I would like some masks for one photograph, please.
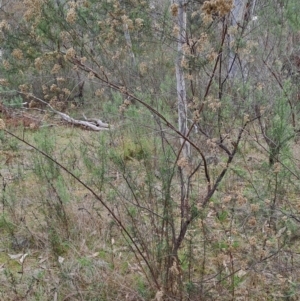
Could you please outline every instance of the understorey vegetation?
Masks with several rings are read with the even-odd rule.
[[[212,0],[208,1],[164,0],[76,0],[1,0],[0,49],[0,191],[0,300],[111,300],[152,301],[191,300],[298,300],[300,279],[300,214],[300,187],[299,108],[300,35],[299,8],[296,0]]]

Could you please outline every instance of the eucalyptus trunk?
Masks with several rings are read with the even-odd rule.
[[[128,24],[126,24],[126,18],[124,18],[123,23],[124,36],[126,41],[126,43],[131,60],[131,62],[132,66],[136,67],[137,65],[135,56],[133,51],[132,46],[131,36],[129,31]],[[125,11],[125,7],[122,2],[122,0],[119,0],[120,5],[124,7],[124,11]]]
[[[178,125],[180,133],[186,136],[188,132],[187,107],[187,97],[184,72],[183,64],[185,57],[183,47],[186,42],[186,29],[187,23],[186,19],[187,17],[186,8],[187,4],[186,0],[177,0],[176,4],[177,6],[176,24],[178,32],[177,37],[177,54],[175,66],[176,72],[177,95],[178,109]],[[186,142],[182,137],[181,139],[181,144],[183,145],[182,152],[184,157],[189,158],[190,156],[190,144]]]
[[[248,0],[234,0],[233,8],[231,12],[231,16],[230,25],[233,27],[245,26],[247,24],[243,24],[244,19],[247,6]],[[236,51],[232,46],[236,43],[234,43],[235,39],[233,35],[229,33],[229,47],[231,47],[229,54],[228,72],[229,78],[234,78],[238,75],[238,71],[242,64],[243,63],[239,62],[238,57]]]

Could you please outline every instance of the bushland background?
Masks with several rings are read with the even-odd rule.
[[[300,5],[297,0],[160,0],[73,0],[1,0],[0,5],[0,92],[1,98],[0,143],[0,300],[7,300],[244,300],[298,300],[300,291],[299,138]]]

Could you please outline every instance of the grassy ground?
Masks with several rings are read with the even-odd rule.
[[[172,233],[179,233],[182,209],[180,202],[181,178],[177,171],[176,153],[177,141],[170,135],[164,147],[160,144],[160,137],[148,131],[141,133],[135,125],[104,132],[93,132],[56,123],[55,126],[33,130],[16,127],[8,128],[15,134],[49,155],[65,167],[88,186],[92,192],[82,185],[72,176],[30,147],[6,133],[1,133],[0,163],[1,167],[0,264],[0,300],[198,300],[199,296],[208,300],[283,300],[287,297],[295,301],[299,279],[296,270],[300,262],[298,257],[299,243],[297,215],[299,186],[291,172],[296,172],[299,153],[297,145],[293,144],[293,151],[289,154],[292,164],[287,161],[286,166],[269,167],[267,153],[253,141],[254,130],[243,140],[239,151],[226,176],[206,208],[201,208],[201,201],[206,192],[206,185],[203,167],[191,177],[189,201],[185,206],[192,206],[198,216],[191,225],[178,252],[179,262],[173,261],[168,268],[168,258],[174,259],[171,254]],[[208,166],[213,183],[224,167],[225,158],[220,151],[212,152],[207,146],[207,154],[214,158]],[[185,167],[188,172],[200,162],[196,160]],[[171,286],[159,289],[155,285],[155,281]],[[124,228],[120,227],[113,215],[120,221]],[[110,211],[106,210],[101,201],[106,204]],[[167,296],[163,289],[169,289]],[[148,271],[153,267],[153,275]],[[127,230],[132,240],[126,234]]]

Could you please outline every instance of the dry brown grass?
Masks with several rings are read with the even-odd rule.
[[[151,169],[159,168],[159,160],[151,156],[148,162],[138,157],[131,141],[126,146],[132,150],[131,158],[125,158],[118,144],[113,145],[109,139],[105,140],[105,148],[124,160],[123,168],[110,153],[105,160],[105,182],[103,186],[94,171],[101,166],[101,154],[95,154],[99,149],[99,134],[70,128],[56,127],[48,130],[46,137],[55,137],[52,156],[75,172],[80,172],[80,177],[101,196],[126,227],[131,227],[134,237],[152,267],[156,269],[157,282],[164,283],[165,273],[170,272],[169,294],[177,297],[164,296],[166,300],[198,300],[200,294],[206,300],[271,300],[290,293],[292,300],[297,288],[292,285],[298,282],[297,268],[300,263],[298,256],[299,226],[291,214],[297,218],[298,196],[294,188],[286,186],[276,192],[277,198],[274,207],[267,184],[274,185],[278,172],[264,164],[268,159],[268,154],[253,147],[250,134],[242,143],[240,152],[230,166],[228,174],[206,208],[202,209],[200,203],[206,192],[205,177],[202,169],[196,172],[191,183],[190,204],[196,204],[202,213],[192,224],[179,251],[180,267],[174,260],[170,270],[166,270],[167,258],[163,250],[166,246],[168,224],[161,226],[163,211],[162,205],[164,189],[161,175],[151,177]],[[85,300],[148,300],[160,298],[160,292],[148,283],[149,275],[145,262],[113,218],[93,195],[67,174],[59,173],[52,178],[40,177],[36,172],[37,160],[47,166],[48,162],[28,148],[20,144],[9,150],[10,141],[1,152],[0,160],[5,166],[1,169],[2,181],[0,257],[2,296],[3,300]],[[174,231],[178,232],[180,224],[180,178],[176,172],[172,180],[171,189]],[[210,164],[209,169],[213,179],[222,170],[224,162],[221,154],[216,153],[220,161],[216,164]],[[32,143],[44,136],[41,131],[25,133],[25,138]],[[23,263],[8,256],[17,254],[28,254]],[[81,146],[86,145],[85,154],[90,161],[84,162]],[[299,153],[295,144],[293,157],[297,163]],[[181,289],[183,296],[178,296]]]

